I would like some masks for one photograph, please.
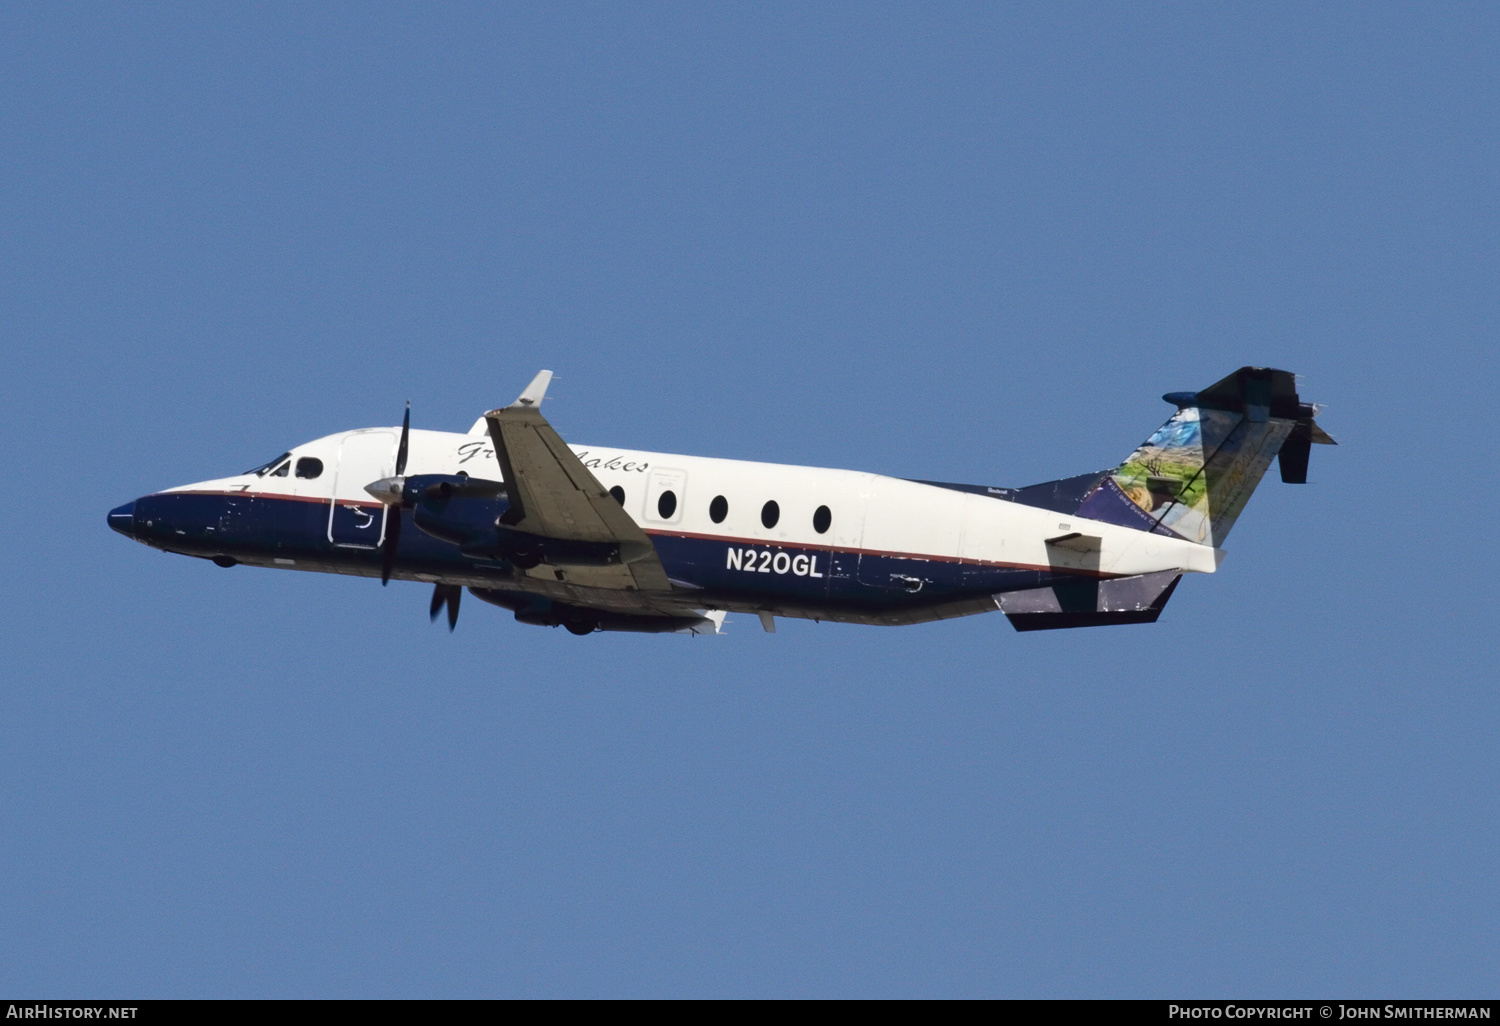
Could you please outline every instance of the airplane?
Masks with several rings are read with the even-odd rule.
[[[777,617],[882,625],[908,625],[999,610],[1021,631],[1155,622],[1184,573],[1214,573],[1225,555],[1220,547],[1274,457],[1284,483],[1306,483],[1311,444],[1337,444],[1314,421],[1322,407],[1300,401],[1294,374],[1246,366],[1202,391],[1167,393],[1175,413],[1117,467],[1020,488],[942,483],[856,472],[566,444],[539,410],[553,373],[543,369],[511,405],[484,413],[466,434],[411,429],[409,402],[401,427],[354,429],[311,441],[245,473],[151,493],[108,512],[109,527],[148,546],[233,567],[239,564],[432,584],[430,618],[446,610],[450,632],[455,627],[463,592],[512,612],[518,622],[570,630],[720,634],[726,612],[754,615],[770,633]]]

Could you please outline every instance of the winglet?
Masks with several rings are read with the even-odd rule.
[[[540,406],[553,375],[550,370],[541,370],[513,404],[511,408],[536,408]]]

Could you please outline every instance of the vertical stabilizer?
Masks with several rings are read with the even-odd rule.
[[[1178,411],[1115,470],[1104,476],[1078,507],[1079,515],[1144,530],[1170,534],[1215,548],[1222,544],[1273,459],[1282,455],[1282,479],[1296,483],[1306,481],[1307,454],[1312,442],[1333,443],[1312,420],[1318,408],[1300,402],[1293,374],[1283,370],[1245,367],[1198,393],[1170,393],[1163,397],[1178,406]]]

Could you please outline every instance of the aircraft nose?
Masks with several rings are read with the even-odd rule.
[[[128,537],[134,537],[134,512],[135,502],[131,501],[110,511],[107,517],[107,523],[114,530]]]

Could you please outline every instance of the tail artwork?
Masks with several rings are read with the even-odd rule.
[[[1178,411],[1118,467],[1102,476],[1076,508],[1079,516],[1166,534],[1214,547],[1222,544],[1273,459],[1279,458],[1282,481],[1305,484],[1311,443],[1336,444],[1313,420],[1321,407],[1299,401],[1294,375],[1284,370],[1245,367],[1198,393],[1169,393],[1162,398],[1178,406]]]
[[[1199,393],[1168,393],[1163,398],[1177,406],[1177,412],[1117,468],[1004,492],[1004,499],[1219,548],[1273,459],[1278,459],[1283,482],[1305,484],[1311,444],[1337,444],[1313,420],[1321,407],[1301,402],[1291,372],[1246,366]],[[999,595],[998,604],[1018,631],[1155,622],[1173,591],[1180,573],[1168,571],[1106,581],[1068,581]],[[1067,543],[1067,538],[1049,541],[1049,546]]]

